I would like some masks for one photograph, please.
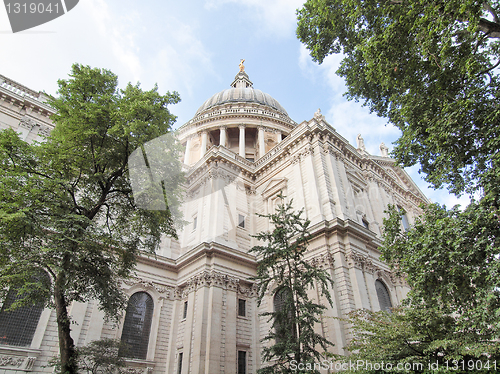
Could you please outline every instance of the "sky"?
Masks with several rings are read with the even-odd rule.
[[[142,89],[151,89],[156,82],[160,92],[177,91],[181,97],[180,103],[169,108],[178,117],[175,127],[179,127],[190,119],[203,102],[216,93],[229,87],[238,71],[239,59],[245,59],[245,70],[256,88],[266,92],[279,101],[296,123],[311,119],[319,107],[326,119],[343,137],[356,147],[356,134],[361,133],[368,153],[380,155],[379,145],[382,141],[391,149],[400,132],[383,118],[377,117],[359,103],[345,99],[343,95],[346,90],[343,80],[335,74],[342,57],[338,55],[328,56],[321,66],[313,62],[306,49],[296,38],[296,9],[301,7],[303,0],[193,0],[189,1],[167,0],[81,0],[76,7],[59,18],[26,31],[12,33],[6,8],[0,8],[0,73],[34,90],[56,95],[58,79],[67,79],[73,62],[107,69],[118,75],[120,86],[140,82]],[[446,190],[433,190],[425,183],[416,166],[406,170],[429,200],[451,207],[456,204],[467,205],[468,199],[449,195]]]

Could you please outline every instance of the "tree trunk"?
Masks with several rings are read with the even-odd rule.
[[[76,353],[73,339],[70,334],[70,321],[67,310],[67,306],[64,294],[63,286],[65,277],[61,271],[58,275],[55,281],[54,290],[54,296],[57,319],[59,344],[61,364],[61,374],[76,374],[77,372]]]

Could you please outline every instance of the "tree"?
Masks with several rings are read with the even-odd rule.
[[[498,151],[500,144],[500,110],[498,103],[500,96],[500,82],[497,68],[500,64],[500,23],[497,15],[500,8],[499,1],[428,0],[308,0],[298,14],[297,36],[308,47],[314,60],[321,63],[328,54],[343,52],[345,56],[337,73],[345,79],[349,98],[363,101],[372,111],[386,118],[403,132],[397,141],[393,154],[403,167],[419,163],[428,181],[436,187],[447,185],[452,193],[473,192],[482,189],[486,198],[498,208],[500,155]]]
[[[425,373],[448,372],[459,373],[482,372],[497,372],[496,362],[500,356],[500,343],[486,339],[479,341],[473,333],[456,334],[456,319],[448,314],[440,312],[433,308],[429,309],[422,305],[418,307],[399,307],[392,309],[392,314],[384,311],[374,312],[364,309],[357,310],[350,313],[349,320],[353,328],[354,336],[346,348],[352,353],[343,359],[347,368],[349,361],[356,363],[356,372],[365,373],[395,372],[416,373]]]
[[[389,209],[389,218],[384,219],[384,241],[381,249],[384,259],[389,262],[399,275],[404,275],[411,289],[409,295],[411,303],[415,305],[425,305],[428,310],[433,308],[437,312],[455,316],[457,332],[471,334],[475,333],[479,341],[498,339],[500,335],[500,280],[498,276],[500,271],[499,250],[500,227],[496,213],[480,204],[472,203],[462,212],[457,206],[449,211],[436,204],[431,204],[425,208],[424,215],[416,220],[411,230],[400,232],[400,215],[392,205]]]
[[[100,340],[92,341],[86,346],[75,348],[77,352],[77,361],[79,369],[82,370],[88,374],[117,374],[126,373],[126,360],[118,354],[121,347],[120,341],[106,338]],[[54,357],[49,364],[49,366],[54,366],[56,370],[60,370],[61,363],[59,357]]]
[[[0,132],[0,290],[18,289],[20,298],[17,304],[42,303],[56,308],[62,373],[77,373],[75,346],[70,334],[70,320],[67,309],[71,302],[97,299],[108,317],[117,319],[126,304],[126,299],[119,286],[122,279],[130,274],[135,264],[137,255],[143,251],[154,253],[162,234],[176,236],[172,209],[152,211],[137,208],[128,176],[128,159],[132,152],[147,142],[168,132],[175,118],[167,109],[167,105],[179,102],[177,93],[158,94],[157,87],[145,92],[137,85],[128,84],[124,90],[117,89],[117,77],[109,71],[74,64],[69,79],[59,81],[59,96],[50,100],[50,105],[57,111],[53,118],[55,128],[45,142],[32,144],[22,141],[13,130]],[[181,175],[176,147],[165,154],[165,161],[177,166]],[[40,271],[51,276],[49,284],[36,281]],[[170,195],[179,197],[179,188]],[[175,208],[173,201],[169,201],[169,208]]]
[[[308,230],[310,221],[301,218],[302,211],[294,213],[291,202],[278,205],[274,214],[258,216],[268,218],[273,227],[273,231],[263,232],[253,236],[266,244],[261,246],[255,246],[249,251],[257,256],[258,262],[256,279],[258,287],[258,305],[260,306],[267,293],[271,293],[277,307],[274,311],[262,313],[271,323],[271,329],[262,341],[271,343],[263,348],[263,361],[274,363],[259,370],[259,374],[272,373],[300,373],[302,365],[313,365],[315,359],[319,361],[324,353],[319,352],[318,348],[325,352],[333,344],[313,330],[316,323],[320,323],[321,316],[326,307],[311,300],[308,291],[317,288],[321,296],[326,298],[331,306],[332,302],[328,288],[332,286],[333,281],[325,270],[311,265],[304,257],[310,237]],[[300,370],[293,370],[292,364]],[[319,372],[310,369],[306,372]],[[285,199],[280,194],[279,199]]]

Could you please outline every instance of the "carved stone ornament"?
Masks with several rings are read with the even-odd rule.
[[[324,114],[323,116],[319,107],[318,110],[314,113],[314,117],[317,121],[321,121],[325,119]]]
[[[317,268],[329,268],[333,267],[334,263],[334,258],[332,254],[328,252],[327,252],[313,258],[309,260],[309,264]]]
[[[129,368],[123,369],[122,368],[121,373],[130,374],[152,374],[153,372],[153,368],[151,367],[148,367],[144,368]]]
[[[226,274],[221,273],[214,271],[205,271],[201,273],[196,275],[189,279],[186,285],[177,289],[175,294],[178,295],[180,294],[181,298],[186,298],[188,294],[203,287],[217,287],[228,290],[236,292],[240,292],[241,288],[239,284],[239,279],[230,276]],[[244,291],[249,295],[252,293],[249,291]]]
[[[362,270],[364,264],[366,260],[366,257],[358,253],[354,252],[350,252],[347,256],[347,261],[350,268],[354,267],[354,268]]]
[[[5,355],[0,355],[0,367],[17,368],[21,368],[26,360],[30,358],[17,356]]]
[[[123,279],[123,283],[128,286],[131,287],[138,285],[145,289],[152,288],[162,296],[160,297],[172,299],[175,297],[175,288],[170,286],[159,285],[152,282],[137,278],[133,278],[124,280]]]
[[[23,116],[20,121],[19,126],[19,127],[24,128],[29,130],[33,130],[32,129],[36,124],[33,119],[30,118],[26,116]]]
[[[38,135],[41,136],[47,137],[50,136],[51,129],[50,127],[41,125],[40,128],[39,132],[38,130]]]

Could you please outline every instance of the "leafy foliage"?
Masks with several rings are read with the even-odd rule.
[[[259,374],[272,373],[297,373],[302,372],[290,369],[290,363],[293,359],[296,365],[319,361],[324,353],[319,352],[318,347],[325,352],[332,343],[314,331],[315,324],[320,323],[321,316],[326,307],[312,300],[309,291],[317,288],[318,294],[332,304],[328,287],[332,287],[333,282],[326,270],[312,266],[304,258],[310,236],[308,232],[310,221],[301,218],[302,211],[294,213],[291,202],[278,205],[274,214],[258,216],[269,218],[274,230],[267,232],[261,232],[254,237],[267,244],[262,246],[255,246],[249,251],[257,255],[258,263],[256,279],[258,283],[258,303],[259,307],[269,291],[274,298],[279,297],[281,307],[271,312],[266,312],[261,315],[269,317],[271,328],[268,334],[263,338],[263,342],[270,342],[263,349],[263,361],[272,364],[259,370]],[[285,198],[279,195],[280,200]]]
[[[52,118],[56,126],[45,142],[32,144],[22,141],[13,130],[0,132],[0,291],[16,286],[23,295],[23,303],[42,303],[56,307],[63,372],[75,372],[74,345],[69,333],[70,329],[67,307],[73,301],[97,299],[108,317],[118,318],[126,300],[119,286],[121,278],[128,276],[135,265],[136,256],[143,250],[154,254],[162,234],[176,235],[170,210],[152,211],[137,209],[128,177],[128,158],[133,151],[148,141],[168,132],[175,118],[167,109],[167,105],[177,103],[179,99],[176,93],[160,95],[156,87],[148,92],[130,84],[123,90],[117,89],[117,77],[109,71],[74,65],[69,79],[59,81],[59,97],[51,99],[50,104],[58,112]],[[48,286],[32,281],[41,270],[49,274],[52,280]],[[165,162],[170,162],[180,170],[177,149],[173,148],[170,154],[165,154]]]
[[[497,68],[500,63],[500,23],[497,16],[500,6],[499,1],[446,0],[403,0],[399,1],[375,0],[309,0],[298,13],[299,23],[297,31],[298,37],[308,47],[314,60],[322,62],[328,54],[343,52],[345,56],[337,73],[345,78],[348,89],[347,97],[364,101],[377,115],[386,117],[403,132],[392,153],[403,166],[419,164],[428,181],[436,187],[447,185],[453,193],[472,192],[481,187],[492,202],[500,195],[498,189],[500,158],[498,151],[500,144],[500,110],[498,103],[500,96],[500,82]]]
[[[411,230],[400,233],[399,214],[393,206],[389,208],[390,217],[384,220],[384,241],[382,249],[383,258],[393,265],[396,270],[405,275],[411,290],[409,295],[413,303],[431,306],[440,312],[456,316],[457,331],[475,333],[480,337],[494,339],[500,338],[500,264],[498,260],[500,231],[498,212],[494,212],[477,203],[472,203],[462,212],[456,207],[450,211],[434,203],[426,207],[424,215],[417,219]]]
[[[78,358],[77,362],[81,372],[84,372],[88,374],[117,374],[126,373],[126,362],[124,358],[118,355],[119,350],[121,345],[119,341],[113,339],[105,338],[100,340],[92,341],[87,345],[82,347],[76,348]],[[54,357],[48,365],[56,368],[56,370],[60,370],[61,363],[59,357]]]
[[[459,373],[482,372],[496,372],[495,362],[500,356],[500,343],[488,339],[478,340],[475,334],[465,333],[457,334],[456,318],[433,309],[420,306],[394,308],[391,313],[382,311],[374,312],[363,309],[354,311],[349,315],[355,334],[347,348],[353,354],[344,358],[344,362],[353,362],[360,363],[356,372],[365,373],[394,372],[417,373],[431,373],[448,372]]]

